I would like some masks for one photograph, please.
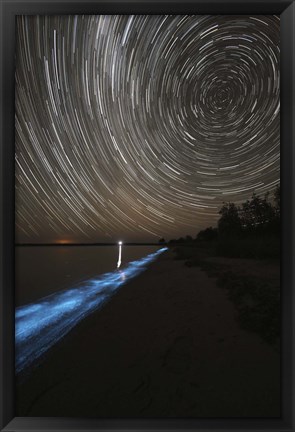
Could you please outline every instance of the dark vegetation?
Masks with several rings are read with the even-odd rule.
[[[216,228],[209,227],[199,232],[195,239],[189,236],[175,240],[170,240],[169,245],[176,252],[175,259],[185,260],[187,267],[199,266],[211,276],[216,278],[219,286],[226,289],[229,297],[235,304],[238,314],[238,319],[241,327],[247,330],[257,332],[264,340],[277,346],[280,333],[280,291],[279,268],[280,246],[280,187],[278,186],[271,201],[268,193],[262,198],[254,193],[251,199],[238,206],[233,203],[224,203],[219,212],[220,216]],[[268,274],[270,268],[277,269],[275,273]],[[256,266],[262,271],[251,271]],[[244,264],[238,267],[237,263]]]
[[[218,279],[218,284],[223,288],[227,288],[229,297],[235,304],[239,314],[239,320],[242,328],[259,333],[263,339],[270,343],[276,343],[280,335],[280,294],[279,286],[271,282],[260,277],[247,276],[242,279],[233,272],[229,271],[222,274]]]
[[[253,260],[251,260],[249,267],[242,271],[240,267],[235,265],[237,260],[228,259],[224,262],[210,262],[210,259],[200,259],[197,264],[202,270],[206,271],[209,276],[216,278],[217,284],[222,288],[227,290],[228,297],[235,305],[237,312],[237,317],[241,327],[246,330],[256,332],[267,342],[279,347],[280,327],[280,278],[279,269],[268,275],[269,266],[274,264],[268,261],[258,263],[259,273],[251,271],[254,266]]]
[[[280,187],[278,186],[275,191],[272,204],[267,193],[263,199],[254,193],[251,199],[238,206],[233,203],[224,203],[219,212],[220,217],[216,228],[209,227],[199,232],[194,240],[191,236],[181,237],[168,243],[172,246],[193,246],[214,248],[216,255],[229,257],[246,258],[279,258],[280,252]]]

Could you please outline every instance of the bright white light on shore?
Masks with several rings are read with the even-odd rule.
[[[33,364],[40,356],[46,352],[58,341],[64,336],[77,324],[88,315],[104,305],[119,288],[125,283],[131,280],[145,270],[149,264],[155,260],[160,254],[167,250],[167,248],[163,248],[153,253],[143,257],[136,261],[129,262],[123,270],[110,272],[100,275],[96,278],[86,280],[77,285],[63,291],[58,291],[52,294],[42,298],[35,303],[32,303],[22,306],[16,308],[15,317],[16,371],[18,373],[28,366]]]
[[[122,245],[122,241],[120,241],[118,242],[119,248],[119,255],[117,264],[117,268],[119,268],[121,265],[121,259]]]

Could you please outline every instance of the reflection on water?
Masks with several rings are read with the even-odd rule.
[[[126,278],[126,274],[124,270],[122,271],[123,270],[119,270],[119,272],[121,276],[121,281],[124,282],[125,282]]]
[[[118,257],[118,245],[113,246],[30,246],[24,247],[16,246],[15,251],[15,300],[16,306],[21,306],[29,303],[33,303],[41,298],[73,286],[84,281],[105,273],[114,271],[117,267]],[[135,261],[158,250],[160,246],[135,246],[123,245],[120,268],[122,268],[131,261]]]
[[[118,260],[117,267],[118,269],[121,265],[121,261],[122,263],[121,259],[122,253],[122,243],[120,240],[119,245],[119,255]]]
[[[101,275],[100,277],[90,279],[73,288],[57,292],[41,299],[37,302],[16,308],[15,321],[16,365],[16,372],[18,373],[30,365],[35,361],[65,335],[80,321],[92,312],[102,306],[114,293],[119,287],[139,274],[146,269],[147,265],[156,259],[156,258],[168,248],[163,248],[136,261],[130,262],[125,268]]]

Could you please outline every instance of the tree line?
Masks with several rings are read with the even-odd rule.
[[[280,228],[280,186],[278,185],[274,193],[273,202],[269,201],[270,194],[268,193],[262,198],[253,193],[252,198],[242,203],[240,207],[232,203],[225,203],[222,207],[219,212],[221,216],[218,222],[218,234],[223,237],[234,236],[272,234],[279,234]]]
[[[266,193],[262,198],[255,193],[252,194],[252,197],[239,205],[231,202],[224,203],[219,212],[220,217],[215,228],[211,226],[199,232],[194,240],[190,235],[176,239],[170,240],[170,243],[189,243],[201,241],[210,241],[217,240],[224,241],[236,238],[248,238],[259,237],[269,235],[278,237],[280,232],[280,184],[275,190],[271,201],[270,197],[270,193]],[[165,243],[164,237],[158,243]]]

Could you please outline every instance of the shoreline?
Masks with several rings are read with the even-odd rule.
[[[279,354],[256,334],[241,329],[237,321],[237,311],[224,290],[216,285],[216,280],[197,267],[187,268],[183,261],[175,260],[172,251],[166,251],[142,273],[122,287],[105,306],[83,320],[47,354],[43,361],[22,383],[17,384],[17,416],[124,417],[151,418],[156,417],[280,417],[280,363]]]
[[[73,287],[62,291],[58,291],[42,298],[37,302],[20,307],[16,309],[15,320],[16,371],[18,373],[37,361],[41,353],[46,353],[57,342],[63,337],[82,320],[90,314],[100,309],[105,303],[111,299],[115,292],[145,270],[147,266],[151,263],[161,254],[165,251],[164,247],[155,252],[147,255],[136,261],[130,262],[124,267],[111,272],[104,273],[95,278],[86,281]]]

